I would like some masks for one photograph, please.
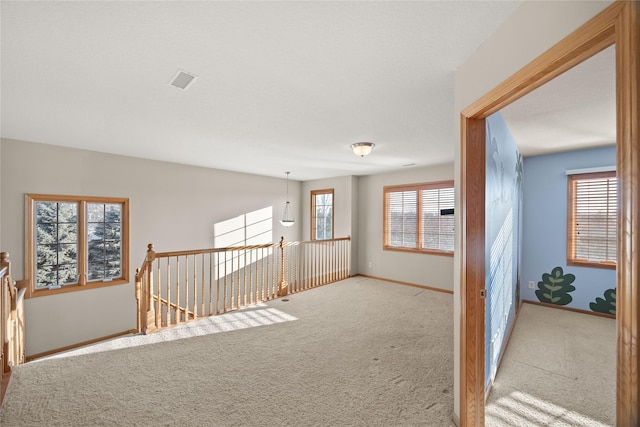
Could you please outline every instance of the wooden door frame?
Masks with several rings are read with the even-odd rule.
[[[639,118],[640,75],[640,5],[633,1],[617,1],[509,78],[461,112],[461,168],[460,185],[462,234],[460,288],[461,312],[460,347],[460,426],[484,426],[484,336],[485,308],[483,296],[485,289],[485,178],[486,170],[485,119],[489,116],[611,45],[616,45],[616,93],[618,206],[617,303],[617,350],[616,405],[617,427],[640,426],[639,404],[640,386],[639,382],[640,360],[638,345],[640,326],[640,298],[639,273],[640,241],[638,231],[640,224],[640,150],[637,145],[640,134]]]

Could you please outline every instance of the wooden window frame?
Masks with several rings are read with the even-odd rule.
[[[311,199],[310,202],[310,234],[311,240],[318,240],[316,237],[316,232],[317,218],[315,214],[316,210],[316,195],[331,194],[332,198],[331,221],[331,239],[334,239],[335,224],[334,219],[335,204],[335,200],[334,189],[332,188],[330,189],[312,190],[310,194]]]
[[[129,198],[57,195],[25,194],[25,210],[26,214],[25,223],[25,269],[26,297],[28,298],[44,296],[124,284],[129,283]],[[78,283],[65,285],[57,289],[36,289],[35,268],[35,252],[36,248],[35,235],[36,212],[35,208],[36,202],[51,202],[78,203]],[[121,277],[102,281],[87,281],[87,230],[86,207],[88,203],[111,204],[118,204],[122,205],[121,256]]]
[[[449,188],[454,189],[454,180],[447,180],[445,181],[440,181],[425,183],[385,186],[383,189],[383,250],[416,253],[445,256],[454,256],[454,250],[449,251],[429,248],[421,248],[422,244],[422,200],[421,191],[428,190]],[[389,243],[389,224],[387,204],[388,204],[388,194],[396,192],[402,192],[405,191],[418,191],[417,204],[417,210],[418,214],[416,215],[417,227],[416,248],[392,246]]]
[[[606,261],[599,261],[580,259],[576,257],[576,231],[576,185],[578,181],[615,178],[616,178],[616,171],[609,171],[605,172],[596,172],[567,175],[567,265],[574,266],[599,268],[608,269],[616,269],[616,262]]]

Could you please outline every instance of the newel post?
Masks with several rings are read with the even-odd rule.
[[[137,329],[138,333],[143,332],[146,328],[146,316],[142,316],[146,311],[146,307],[143,305],[144,297],[142,294],[142,279],[140,273],[140,268],[137,268],[135,275],[135,294],[137,306]]]
[[[6,267],[6,276],[10,276],[11,274],[10,268],[9,253],[7,252],[0,252],[0,269]]]
[[[146,333],[152,325],[152,329],[156,329],[155,320],[155,311],[153,301],[153,262],[155,259],[155,252],[153,249],[153,244],[149,243],[148,246],[146,261],[146,282],[144,287],[146,310]]]
[[[280,279],[278,288],[277,293],[277,297],[282,297],[288,295],[288,286],[287,282],[285,278],[285,253],[284,238],[282,235],[279,245],[281,253],[280,266]]]
[[[0,277],[0,311],[1,315],[0,320],[0,343],[1,347],[0,354],[0,358],[1,364],[0,369],[0,376],[9,371],[10,369],[9,362],[10,354],[8,330],[8,323],[9,319],[6,310],[10,310],[10,305],[7,299],[11,299],[8,290],[4,289],[5,282],[9,276],[10,272],[10,263],[8,259],[9,255],[7,252],[0,252],[0,268],[6,268],[5,275]]]
[[[0,252],[0,268],[6,267],[6,271],[3,280],[6,280],[7,285],[9,293],[11,315],[12,319],[15,318],[15,313],[17,302],[17,294],[15,284],[11,278],[11,263],[9,259],[9,252]]]

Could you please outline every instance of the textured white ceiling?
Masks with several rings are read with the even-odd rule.
[[[453,87],[455,69],[513,12],[519,2],[457,1],[300,2],[242,1],[84,2],[78,1],[1,2],[1,126],[2,137],[279,177],[291,170],[291,179],[304,180],[335,176],[369,174],[401,169],[406,163],[422,166],[452,161],[459,133],[454,124]],[[524,155],[615,143],[615,74],[612,48],[505,109],[503,114]],[[186,92],[168,84],[179,68],[200,76]],[[355,157],[348,146],[357,141],[375,141],[375,152],[364,158]]]
[[[523,155],[529,156],[576,149],[614,145],[616,141],[615,55],[615,47],[612,46],[589,59],[500,111]]]
[[[458,132],[454,125],[453,86],[455,69],[513,12],[519,2],[456,1],[306,2],[184,2],[180,1],[134,2],[83,2],[77,1],[1,2],[2,137],[280,177],[291,170],[291,179],[302,180],[354,174],[359,175],[394,170],[411,163],[421,166],[452,161]],[[179,68],[198,75],[198,80],[185,92],[168,84]],[[349,144],[360,141],[375,141],[376,147],[372,155],[360,159],[350,152]]]

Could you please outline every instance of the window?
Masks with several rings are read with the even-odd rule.
[[[128,283],[128,199],[114,198],[38,195],[28,194],[26,198],[27,223],[26,262],[26,279],[28,283],[28,297],[49,295],[57,293],[124,283]]]
[[[384,249],[410,251],[437,254],[452,255],[454,246],[454,194],[453,181],[444,181],[431,183],[396,186],[389,186],[384,188]]]
[[[605,172],[569,175],[568,180],[568,213],[567,264],[590,267],[615,268],[616,264],[617,250],[617,181],[615,171]]]
[[[326,240],[333,239],[333,211],[334,189],[326,189],[324,190],[317,190],[311,191],[311,240]]]

